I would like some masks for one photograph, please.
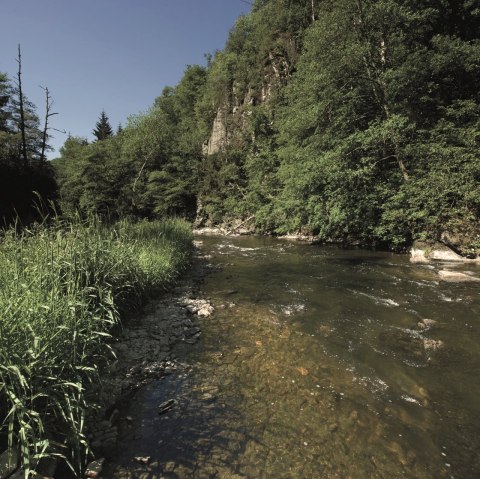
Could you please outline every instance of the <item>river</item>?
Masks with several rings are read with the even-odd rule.
[[[472,479],[480,477],[480,307],[478,283],[449,283],[438,281],[437,266],[411,264],[406,256],[387,253],[314,246],[261,237],[203,237],[202,251],[215,268],[201,287],[216,308],[213,317],[198,320],[203,331],[199,343],[177,347],[176,355],[180,365],[175,373],[140,390],[121,414],[121,441],[107,463],[106,478],[157,478],[288,479],[339,478],[366,479],[379,478]],[[177,403],[164,414],[158,415],[158,405],[173,397]]]

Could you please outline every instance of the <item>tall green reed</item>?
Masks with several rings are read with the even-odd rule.
[[[134,223],[123,221],[112,227],[103,226],[96,218],[85,221],[56,221],[47,227],[42,226],[19,233],[14,230],[4,231],[0,244],[0,448],[19,448],[26,477],[42,457],[56,455],[65,459],[75,473],[80,473],[90,451],[85,435],[85,412],[91,405],[86,401],[85,391],[88,386],[100,382],[100,371],[112,355],[108,342],[112,327],[120,321],[121,312],[140,303],[152,292],[166,288],[188,264],[192,242],[192,235],[188,224],[180,220]]]

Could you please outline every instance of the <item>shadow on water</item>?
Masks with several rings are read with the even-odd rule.
[[[258,443],[258,439],[247,426],[244,413],[235,406],[239,398],[229,385],[226,389],[221,375],[212,373],[219,364],[228,369],[235,358],[223,354],[221,350],[229,351],[235,346],[228,344],[228,338],[223,337],[221,347],[217,344],[219,337],[212,337],[208,342],[202,341],[193,347],[180,345],[176,352],[178,356],[189,359],[189,364],[181,363],[174,373],[139,390],[121,413],[119,442],[122,446],[111,454],[103,477],[128,478],[160,478],[179,479],[187,477],[216,478],[219,470],[235,472],[236,457],[244,452],[247,444]],[[158,406],[171,399],[176,400],[172,408],[160,415]],[[229,400],[233,392],[235,401]]]
[[[472,479],[480,477],[479,440],[480,416],[478,371],[480,367],[480,306],[475,286],[440,284],[433,268],[410,265],[406,259],[386,253],[337,250],[288,244],[266,238],[205,238],[203,250],[224,268],[208,277],[203,289],[216,306],[215,317],[201,320],[202,338],[194,347],[180,346],[175,353],[183,364],[174,374],[139,391],[122,413],[120,445],[110,458],[106,478],[221,478],[278,479],[347,478]],[[177,403],[163,415],[158,414],[158,405],[174,397]],[[424,317],[435,320],[426,330],[418,326]]]

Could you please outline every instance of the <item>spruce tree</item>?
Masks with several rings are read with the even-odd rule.
[[[113,131],[108,118],[104,110],[103,110],[100,116],[98,121],[97,121],[95,129],[93,131],[93,135],[96,137],[97,141],[105,140],[105,139],[113,136]]]

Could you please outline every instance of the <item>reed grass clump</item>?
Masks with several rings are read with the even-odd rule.
[[[100,381],[99,372],[112,355],[108,342],[112,327],[120,321],[121,313],[133,305],[138,305],[152,292],[166,288],[188,264],[192,245],[192,234],[189,224],[180,220],[132,223],[125,221],[108,228],[95,219],[86,222],[78,220],[66,223],[59,220],[52,225],[18,233],[13,230],[3,231],[0,240],[0,452],[9,447],[19,451],[26,478],[43,456],[58,455],[66,460],[74,472],[79,472],[85,463],[89,448],[84,433],[85,412],[90,407],[84,395],[87,385]]]

